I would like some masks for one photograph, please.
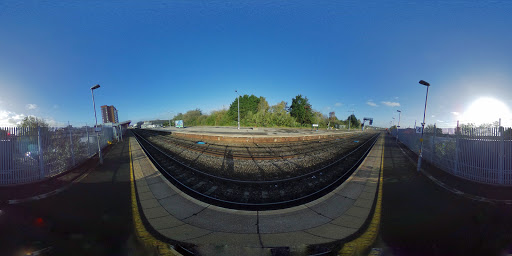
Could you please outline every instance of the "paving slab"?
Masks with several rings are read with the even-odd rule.
[[[303,231],[296,231],[298,232],[283,233],[265,234],[261,234],[261,240],[264,247],[281,247],[286,246],[291,247],[302,246],[306,246],[311,244],[315,244],[328,243],[336,240],[317,236]]]
[[[179,226],[185,224],[185,223],[169,215],[166,215],[166,216],[148,219],[148,221],[153,228],[157,230],[161,230]]]
[[[183,220],[185,222],[192,225],[203,228],[220,232],[224,232],[244,234],[257,234],[257,226],[258,220],[257,215],[250,216],[223,212],[206,208],[195,215],[189,217]]]
[[[178,219],[183,220],[192,216],[198,213],[206,208],[206,207],[196,204],[178,194],[172,196],[161,199],[159,202],[166,211],[170,214]]]
[[[278,233],[287,232],[298,231],[318,226],[329,222],[331,219],[323,216],[309,209],[305,209],[294,212],[276,215],[265,215],[259,216],[259,230],[261,234],[270,233]]]
[[[365,185],[363,184],[351,183],[347,183],[343,190],[337,192],[337,194],[348,198],[354,199],[354,200],[358,198],[365,188]]]
[[[138,193],[151,192],[150,188],[148,188],[150,187],[146,185],[148,184],[144,184],[144,185],[137,186],[137,191]]]
[[[336,194],[328,199],[322,202],[309,207],[309,208],[315,212],[331,219],[336,218],[342,215],[353,205],[356,200],[339,195]]]
[[[375,199],[376,193],[374,192],[362,192],[359,197],[360,198],[368,199],[373,200]]]
[[[142,209],[144,210],[144,214],[147,219],[157,218],[167,216],[169,215],[167,211],[164,208],[160,207],[156,207],[152,208]]]
[[[359,228],[363,225],[366,220],[366,218],[355,216],[343,215],[330,222],[330,224],[336,225],[344,227],[353,228]]]
[[[186,241],[192,239],[201,237],[206,235],[212,233],[212,231],[196,227],[192,225],[187,224],[183,224],[172,228],[158,230],[158,232],[167,237],[174,240],[181,241]]]
[[[367,218],[370,212],[370,209],[368,208],[366,208],[354,206],[345,212],[346,215],[358,217]]]
[[[236,244],[241,246],[254,247],[261,247],[261,245],[258,234],[237,234],[221,232],[214,232],[216,233],[211,233],[204,236],[188,240],[188,242],[196,244],[217,244],[215,245],[224,244]]]
[[[151,191],[146,191],[148,192],[142,192],[138,194],[138,200],[141,201],[152,199],[154,199],[154,197]]]
[[[365,208],[371,209],[373,205],[374,201],[375,200],[369,199],[359,198],[355,201],[354,206]]]
[[[148,185],[155,198],[158,200],[177,194],[177,192],[172,189],[168,184],[162,181],[163,182],[151,184]]]
[[[359,228],[342,227],[342,226],[330,224],[326,224],[321,226],[305,230],[305,232],[321,237],[336,240],[340,240],[345,238],[355,233]]]
[[[154,198],[150,198],[152,199],[144,200],[140,201],[140,204],[143,209],[155,208],[156,207],[161,207],[160,203],[155,199]]]

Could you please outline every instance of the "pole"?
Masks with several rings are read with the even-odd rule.
[[[97,135],[98,152],[100,163],[101,166],[103,164],[103,160],[101,152],[100,140],[100,136],[98,131],[96,130],[97,128],[97,117],[95,107],[95,102],[94,98],[93,89],[91,89],[93,104],[94,111],[95,117],[95,123],[96,123],[95,127],[95,131]]]
[[[74,168],[75,165],[75,160],[73,148],[72,131],[71,126],[68,120],[68,126],[70,141],[70,148],[72,160],[72,164]]]
[[[398,142],[399,138],[399,129],[398,129],[400,126],[401,115],[401,111],[400,110],[396,110],[399,112],[399,119],[397,129],[397,133],[396,142]]]
[[[240,113],[239,102],[239,98],[240,96],[236,90],[235,92],[237,93],[238,105],[238,131],[240,128]]]
[[[88,127],[86,123],[86,127],[87,141],[87,157],[90,157],[91,153],[90,155],[90,143],[89,136]]]
[[[422,152],[423,140],[424,128],[425,124],[426,108],[427,108],[428,92],[429,86],[427,86],[426,97],[424,111],[423,123],[420,125],[422,125],[422,129],[420,141],[420,146],[418,162],[417,167],[417,171],[419,172],[421,168]]]

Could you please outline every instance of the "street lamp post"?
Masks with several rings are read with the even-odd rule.
[[[94,112],[95,118],[95,123],[96,123],[95,127],[95,131],[97,135],[98,153],[99,158],[101,166],[103,164],[103,160],[101,152],[100,139],[100,135],[98,130],[97,129],[97,117],[95,107],[95,102],[94,97],[93,90],[100,88],[100,85],[98,84],[90,88],[91,90],[92,97],[93,103]]]
[[[239,100],[240,96],[237,91],[236,89],[235,92],[236,92],[238,96],[237,95],[238,103],[238,129],[240,129],[240,115]]]
[[[427,105],[428,96],[428,92],[430,84],[427,82],[423,80],[420,80],[419,83],[425,86],[427,86],[426,97],[424,111],[423,123],[421,123],[422,127],[422,129],[420,141],[419,157],[418,159],[417,170],[419,173],[421,166],[422,154],[423,138],[425,122],[426,111]]]
[[[397,135],[396,140],[398,143],[398,135],[399,137],[398,130],[399,132],[398,128],[400,127],[401,114],[401,110],[397,110],[398,113],[399,111],[399,119],[397,129]]]

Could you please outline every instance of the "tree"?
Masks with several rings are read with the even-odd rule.
[[[19,127],[28,127],[32,128],[43,127],[48,128],[49,126],[48,122],[47,124],[43,119],[38,119],[37,117],[31,116],[26,116],[19,125]]]
[[[361,121],[356,118],[354,114],[351,114],[347,119],[347,125],[349,121],[350,123],[350,127],[353,128],[360,128],[361,124]]]
[[[198,125],[201,123],[199,122],[202,115],[202,111],[200,109],[196,109],[194,110],[190,110],[186,112],[183,116],[183,121],[185,126],[193,126]]]
[[[260,112],[264,113],[268,111],[269,109],[269,105],[265,98],[261,96],[260,95],[259,102],[257,108],[257,113]]]
[[[312,123],[313,116],[312,109],[311,105],[306,97],[303,98],[302,95],[297,95],[293,100],[292,98],[292,103],[290,107],[290,115],[295,118],[297,122],[301,124],[301,125],[310,124]]]
[[[290,115],[287,110],[287,103],[283,101],[281,101],[281,102],[277,104],[270,107],[270,111],[264,117],[265,121],[263,122],[271,126],[288,126],[288,127],[297,125],[296,124],[296,122],[295,118]]]
[[[336,121],[337,119],[335,115],[335,114],[334,110],[333,112],[329,112],[329,120],[332,122]]]
[[[434,128],[435,126],[431,124],[426,127],[425,128],[424,132],[428,134],[433,134],[434,132]],[[435,128],[435,131],[437,135],[439,135],[443,134],[442,129],[440,128]]]
[[[240,101],[240,121],[246,117],[248,112],[250,111],[255,114],[258,110],[258,105],[260,100],[261,99],[253,95],[244,95],[239,99]],[[235,99],[231,104],[229,108],[228,113],[231,118],[236,121],[238,118],[238,98],[235,98]]]

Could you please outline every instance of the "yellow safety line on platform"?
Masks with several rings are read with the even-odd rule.
[[[168,244],[164,242],[159,240],[150,234],[146,229],[142,221],[139,211],[137,203],[135,188],[134,175],[134,171],[132,163],[132,152],[129,144],[130,168],[131,197],[132,205],[132,212],[135,234],[138,241],[146,248],[157,253],[157,255],[170,256],[183,256],[173,249],[169,248]]]
[[[364,254],[368,252],[370,248],[375,242],[377,238],[379,230],[381,217],[382,198],[383,184],[383,174],[384,152],[384,145],[382,145],[382,152],[380,170],[379,187],[376,206],[371,222],[365,232],[361,236],[356,239],[344,244],[343,248],[339,251],[338,255],[343,256],[359,256]]]

